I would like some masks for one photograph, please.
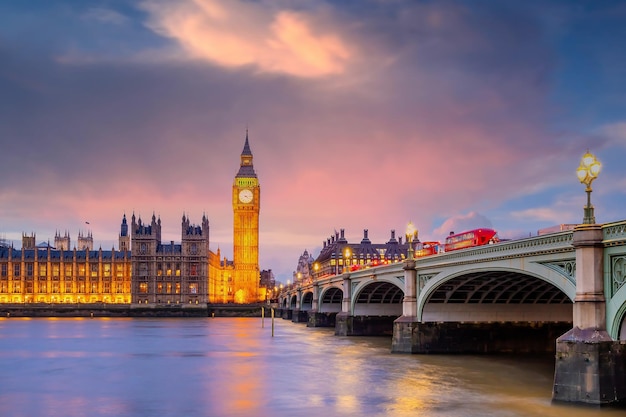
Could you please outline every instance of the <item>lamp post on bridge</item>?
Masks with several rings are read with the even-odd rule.
[[[413,244],[414,238],[417,234],[417,230],[414,226],[411,221],[407,224],[406,230],[405,232],[407,245],[408,243],[407,259],[413,259],[414,257],[414,253]]]
[[[587,200],[587,204],[584,210],[583,224],[595,224],[594,208],[591,204],[591,198],[590,196],[592,191],[591,184],[598,176],[601,169],[601,164],[594,155],[587,151],[583,156],[580,164],[577,170],[577,176],[580,182],[586,186]]]
[[[590,198],[591,184],[601,171],[601,164],[588,150],[583,156],[577,171],[577,176],[580,182],[586,185],[587,200],[583,222],[575,227],[572,238],[572,245],[575,249],[575,279],[576,293],[572,309],[572,329],[556,340],[556,361],[552,400],[583,403],[595,405],[605,405],[626,401],[626,386],[623,382],[623,370],[626,364],[621,342],[613,340],[606,327],[607,304],[604,277],[605,249],[603,243],[603,226],[596,223]]]

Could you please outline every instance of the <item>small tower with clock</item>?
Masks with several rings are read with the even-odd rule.
[[[227,284],[228,298],[237,303],[249,303],[258,301],[260,272],[259,267],[259,238],[260,185],[253,167],[253,156],[249,144],[247,129],[244,147],[240,159],[240,168],[234,179],[232,198],[234,217],[234,232],[233,236],[234,244],[233,252],[234,278],[232,285]]]

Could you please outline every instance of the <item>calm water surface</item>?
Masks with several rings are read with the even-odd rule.
[[[390,353],[390,339],[384,338],[336,337],[332,329],[314,329],[280,319],[275,320],[275,337],[271,337],[271,319],[255,318],[145,319],[0,319],[0,417],[39,416],[140,416],[291,416],[603,416],[625,416],[626,410],[602,410],[551,404],[553,359],[540,359],[475,356],[398,355]]]

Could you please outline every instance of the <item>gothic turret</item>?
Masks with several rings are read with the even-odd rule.
[[[125,214],[124,214],[121,225],[120,229],[119,240],[119,250],[122,251],[126,251],[130,250],[130,236],[128,232],[128,227],[127,220]],[[133,218],[134,220],[134,216],[133,214]]]

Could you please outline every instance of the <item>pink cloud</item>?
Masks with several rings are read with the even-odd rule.
[[[211,0],[196,0],[175,2],[147,1],[142,4],[151,15],[149,26],[164,36],[175,39],[191,57],[212,62],[225,67],[237,67],[252,65],[262,72],[282,73],[300,77],[316,77],[343,73],[353,58],[354,50],[341,35],[326,27],[316,26],[316,19],[305,12],[278,8],[261,3],[240,1],[219,2]]]

